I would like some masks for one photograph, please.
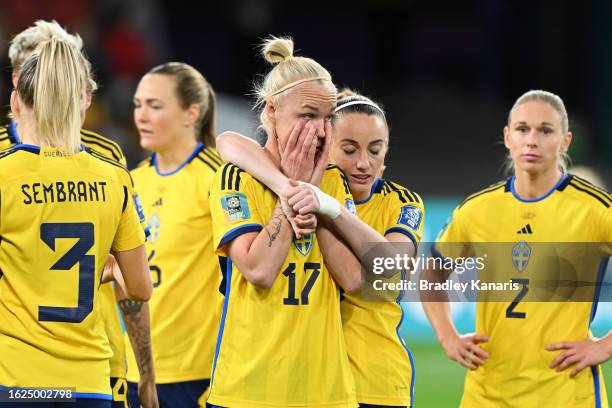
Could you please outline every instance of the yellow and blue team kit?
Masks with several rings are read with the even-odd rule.
[[[127,251],[143,245],[145,237],[134,202],[133,184],[126,168],[85,146],[78,154],[68,155],[56,149],[18,144],[0,154],[0,194],[2,201],[0,208],[0,269],[0,347],[3,351],[0,361],[0,387],[76,387],[76,396],[83,398],[111,399],[109,359],[112,355],[103,317],[100,312],[100,281],[104,264],[109,251]]]
[[[114,400],[125,401],[125,377],[127,371],[124,338],[116,305],[116,300],[112,283],[100,285],[100,304],[101,312],[105,322],[105,329],[111,346],[112,354],[110,361],[110,376],[113,380],[113,392]],[[81,128],[81,141],[83,145],[98,153],[127,167],[127,162],[120,146],[115,142],[99,134]],[[0,151],[6,150],[19,143],[20,139],[16,122],[12,122],[0,128]]]
[[[341,304],[343,327],[348,355],[356,385],[357,399],[360,403],[396,406],[411,406],[413,400],[415,371],[413,358],[404,341],[399,334],[399,329],[404,317],[400,301],[400,291],[394,295],[394,301],[377,301],[373,299],[368,300],[359,293],[351,294],[344,294]],[[422,237],[424,221],[424,205],[419,195],[393,182],[383,179],[377,179],[368,198],[355,202],[357,213],[360,219],[384,236],[390,233],[399,233],[405,235],[417,246]],[[401,272],[389,280],[394,281],[405,278]]]
[[[224,270],[224,295],[219,333],[216,345],[210,396],[208,402],[214,405],[234,407],[280,407],[303,406],[330,407],[356,407],[354,384],[346,352],[341,323],[339,289],[326,266],[315,233],[292,242],[282,268],[270,289],[264,289],[249,283],[227,257],[226,246],[242,234],[261,231],[271,218],[277,201],[277,196],[250,175],[234,165],[226,164],[216,174],[210,196],[213,224],[214,245],[218,254],[227,261]],[[330,166],[325,173],[320,188],[349,208],[355,209],[346,178],[337,167]]]
[[[154,292],[149,304],[150,310],[152,347],[156,373],[156,383],[161,384],[176,383],[210,378],[218,323],[216,312],[221,276],[212,243],[212,225],[209,194],[216,170],[222,163],[217,151],[200,143],[180,167],[169,173],[161,173],[158,169],[155,153],[131,172],[147,219],[147,227],[150,233],[146,245]],[[128,360],[128,382],[138,382],[139,375],[133,350],[126,340]]]
[[[601,368],[596,366],[583,370],[575,378],[570,378],[570,370],[557,372],[548,366],[559,353],[545,350],[546,345],[567,341],[580,341],[588,338],[590,324],[596,313],[598,291],[608,258],[612,253],[612,196],[583,179],[566,173],[543,198],[531,200],[520,198],[514,190],[514,177],[498,183],[470,196],[456,208],[451,219],[436,241],[434,254],[443,257],[473,256],[472,248],[484,243],[509,243],[503,265],[496,263],[495,267],[506,270],[521,284],[513,301],[478,302],[476,308],[476,332],[488,335],[489,341],[480,345],[490,356],[484,365],[467,373],[461,406],[465,408],[510,407],[607,407],[608,403]],[[538,250],[554,243],[597,243],[599,253],[594,260],[590,281],[598,283],[593,285],[591,301],[561,302],[534,302],[535,287],[524,276],[540,276],[547,271],[538,268]],[[574,256],[570,250],[562,256]],[[577,258],[571,262],[582,262]]]

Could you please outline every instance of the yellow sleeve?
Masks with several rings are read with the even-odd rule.
[[[422,199],[416,193],[403,189],[398,189],[387,195],[387,202],[385,208],[385,231],[383,235],[394,232],[401,233],[408,236],[416,246],[421,241],[423,232],[425,211]]]
[[[437,236],[436,241],[432,247],[432,255],[445,258],[457,258],[464,255],[464,246],[457,244],[460,243],[465,243],[469,242],[462,226],[465,217],[465,213],[460,204],[454,211],[452,215]]]
[[[224,246],[240,235],[250,232],[257,232],[261,230],[265,223],[258,210],[256,203],[257,194],[262,194],[254,188],[256,183],[252,177],[236,166],[228,163],[217,170],[211,187],[210,198],[210,205],[213,224],[213,244],[218,255],[227,256]]]
[[[329,165],[324,174],[320,186],[320,190],[333,197],[347,208],[352,214],[356,215],[356,209],[346,176],[338,166],[333,165]]]
[[[144,244],[145,240],[145,230],[143,229],[144,215],[137,195],[134,190],[132,181],[128,173],[123,169],[118,169],[117,171],[120,177],[123,197],[123,205],[122,212],[117,231],[112,246],[112,250],[118,252],[134,249]]]
[[[602,234],[604,246],[604,251],[608,256],[612,256],[612,207],[607,207],[604,211],[602,220],[601,225],[603,230],[603,234]]]

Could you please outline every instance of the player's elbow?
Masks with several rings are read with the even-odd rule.
[[[353,278],[349,278],[351,279],[346,279],[341,285],[341,286],[346,293],[350,294],[354,294],[360,290],[362,285],[362,282],[360,278],[355,279]]]
[[[234,132],[226,131],[219,134],[216,138],[216,145],[215,147],[224,162],[232,162],[234,155],[234,151],[232,142],[237,136]]]
[[[144,284],[137,287],[127,288],[127,295],[129,299],[136,301],[144,302],[149,300],[152,296],[153,288],[149,278],[148,282],[144,282]]]
[[[248,282],[260,288],[265,289],[270,289],[274,283],[276,275],[264,269],[253,269],[249,270],[243,271],[243,275]]]

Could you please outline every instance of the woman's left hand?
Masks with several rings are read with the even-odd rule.
[[[550,368],[555,369],[559,372],[564,370],[572,365],[576,365],[570,374],[570,378],[576,376],[579,372],[588,367],[600,364],[611,358],[610,354],[602,340],[590,339],[574,342],[562,342],[546,346],[546,350],[550,351],[563,350],[550,364]]]

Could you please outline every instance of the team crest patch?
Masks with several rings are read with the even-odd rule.
[[[245,195],[241,193],[234,193],[223,196],[221,199],[222,208],[224,209],[226,217],[229,222],[233,222],[250,218],[250,213],[248,204],[247,199]]]
[[[351,214],[356,215],[356,208],[353,200],[348,198],[345,201],[345,206]]]
[[[294,238],[293,243],[296,248],[303,256],[307,256],[312,248],[314,241],[314,235],[312,234],[307,234],[304,236],[299,240]]]
[[[416,230],[419,228],[422,218],[422,213],[420,209],[411,205],[407,205],[401,208],[401,212],[397,223],[405,225],[409,227],[414,230]]]
[[[512,250],[512,258],[513,264],[515,268],[519,273],[525,271],[529,261],[531,253],[531,248],[525,241],[521,241],[515,245]]]

